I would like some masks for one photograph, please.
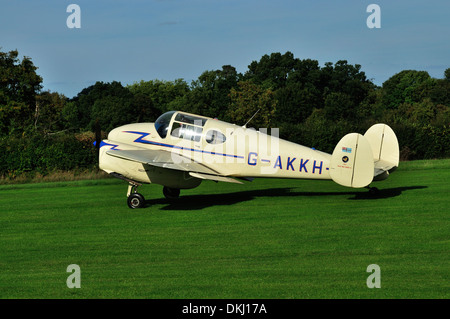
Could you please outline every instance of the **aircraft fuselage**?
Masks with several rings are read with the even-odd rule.
[[[158,132],[156,123],[143,123],[124,125],[113,130],[108,134],[108,139],[102,142],[100,153],[100,167],[108,172],[117,172],[130,179],[145,183],[156,183],[164,185],[164,177],[160,181],[156,176],[162,173],[159,167],[152,167],[146,164],[127,161],[120,159],[102,156],[106,150],[138,150],[143,149],[167,151],[188,158],[197,163],[203,164],[221,176],[257,178],[257,177],[315,179],[330,179],[329,168],[331,155],[326,153],[281,139],[276,136],[262,132],[213,119],[179,112],[173,114],[164,133]],[[201,181],[192,182],[192,176],[187,177],[186,172],[173,171],[171,175],[178,176],[181,182],[174,186],[185,186],[177,188],[189,188],[197,186]],[[177,119],[177,114],[182,114],[189,118],[184,123],[182,118]],[[166,176],[166,180],[173,179]]]

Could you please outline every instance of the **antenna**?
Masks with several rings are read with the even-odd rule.
[[[246,128],[246,126],[254,117],[260,110],[259,108],[258,111],[256,111],[253,115],[243,126],[243,128]]]

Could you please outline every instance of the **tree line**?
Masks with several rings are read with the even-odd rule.
[[[257,61],[252,61],[244,73],[238,73],[232,65],[224,65],[221,69],[204,71],[197,79],[189,83],[182,79],[171,81],[154,80],[137,82],[125,86],[116,81],[108,83],[98,82],[84,89],[71,99],[57,92],[43,91],[42,80],[29,56],[19,60],[18,50],[0,53],[0,176],[12,177],[29,172],[47,173],[54,170],[71,170],[81,168],[93,169],[97,166],[96,152],[91,143],[97,138],[104,137],[110,130],[119,125],[136,122],[152,122],[161,114],[170,110],[179,110],[203,115],[242,125],[260,110],[249,124],[256,128],[278,127],[282,138],[331,153],[340,138],[350,132],[363,132],[373,124],[382,122],[391,126],[397,134],[401,150],[401,158],[405,160],[449,157],[449,147],[450,67],[446,71],[441,79],[432,78],[426,71],[404,70],[392,76],[380,86],[374,84],[361,69],[361,65],[353,65],[342,59],[334,63],[328,62],[321,66],[317,60],[295,58],[291,52],[266,54]]]

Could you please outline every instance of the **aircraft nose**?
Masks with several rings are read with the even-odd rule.
[[[120,128],[116,128],[112,130],[111,130],[108,135],[108,140],[117,140],[117,138],[120,132]]]

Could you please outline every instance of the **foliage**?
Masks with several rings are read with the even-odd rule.
[[[162,113],[171,110],[179,110],[211,117],[243,125],[259,110],[248,126],[259,127],[279,127],[281,138],[329,152],[343,135],[353,131],[363,133],[370,125],[381,122],[391,125],[398,136],[401,148],[402,159],[418,159],[450,156],[448,133],[450,118],[450,68],[446,69],[442,79],[432,78],[426,71],[404,70],[394,75],[378,87],[369,80],[358,64],[353,65],[344,60],[326,62],[322,67],[317,60],[295,58],[291,52],[265,54],[257,61],[252,61],[245,72],[241,75],[232,65],[223,65],[221,69],[205,71],[189,84],[183,79],[168,81],[159,80],[141,81],[125,86],[116,81],[108,83],[98,82],[84,89],[71,100],[56,92],[42,92],[42,80],[29,57],[18,58],[18,50],[0,54],[0,146],[10,152],[3,152],[0,167],[0,175],[13,175],[29,171],[47,172],[56,169],[65,169],[94,167],[97,160],[91,152],[92,146],[76,139],[80,133],[89,132],[104,136],[114,127],[133,122],[152,122]]]
[[[110,83],[97,82],[93,85],[84,89],[74,98],[70,102],[72,103],[67,103],[63,111],[65,116],[67,127],[76,130],[93,130],[95,123],[100,123],[101,129],[112,129],[109,123],[112,119],[111,112],[117,117],[126,115],[125,120],[130,120],[127,111],[131,112],[130,105],[130,101],[134,95],[128,89],[123,87],[120,82],[114,81]],[[120,123],[121,117],[115,119],[115,124]]]
[[[235,68],[229,65],[224,65],[221,70],[207,71],[203,72],[197,80],[192,82],[191,88],[191,92],[188,96],[187,106],[190,108],[187,110],[193,113],[200,114],[211,117],[221,118],[223,120],[232,120],[229,116],[229,108],[231,104],[231,93],[233,89],[237,88],[239,80],[242,76],[237,73]]]
[[[383,102],[385,106],[389,109],[395,109],[402,103],[408,103],[415,102],[416,100],[415,90],[424,85],[430,78],[429,74],[425,71],[405,70],[393,76],[389,79],[383,83]]]
[[[231,99],[231,104],[229,109],[231,121],[232,121],[240,125],[245,125],[251,118],[250,126],[257,128],[267,128],[272,127],[272,120],[276,110],[276,101],[271,88],[265,89],[249,81],[242,81],[238,83],[238,89],[231,89],[230,95]]]
[[[52,93],[47,91],[40,94],[36,96],[36,108],[34,116],[34,127],[37,131],[45,133],[60,131],[64,128],[63,114],[62,112],[65,106],[67,98],[65,96],[58,93]]]
[[[82,138],[78,138],[74,135],[58,134],[59,135],[45,136],[35,135],[29,138],[9,137],[0,139],[0,147],[3,151],[0,154],[0,176],[12,178],[28,172],[36,172],[43,175],[56,170],[66,171],[81,168],[94,168],[96,159],[95,150],[92,146],[94,140],[93,135],[90,139]]]
[[[22,61],[18,57],[18,51],[14,50],[6,53],[0,51],[0,134],[8,134],[10,130],[23,132],[28,129],[32,122],[36,103],[36,96],[42,88],[42,78],[36,74],[37,67],[35,67],[29,57],[23,57]]]
[[[445,77],[445,80],[450,81],[450,68],[447,68],[444,73]]]
[[[149,103],[148,107],[151,108],[151,111],[157,113],[156,117],[169,110],[167,106],[169,103],[185,95],[190,91],[188,85],[183,79],[177,79],[174,81],[167,81],[155,80],[135,82],[127,87],[133,95],[139,95],[148,98]]]

